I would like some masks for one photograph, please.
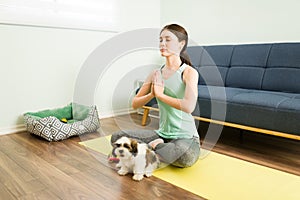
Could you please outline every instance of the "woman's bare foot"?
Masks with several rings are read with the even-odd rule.
[[[160,138],[156,139],[152,141],[149,143],[148,143],[154,150],[156,146],[161,143],[164,143],[164,140]]]

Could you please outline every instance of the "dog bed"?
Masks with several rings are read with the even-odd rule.
[[[70,104],[62,108],[53,109],[49,110],[44,110],[37,112],[28,112],[24,114],[24,120],[26,127],[27,131],[31,133],[39,136],[49,141],[58,141],[66,139],[72,136],[80,135],[85,133],[94,132],[100,127],[100,123],[96,106],[86,106],[75,103],[70,103]]]

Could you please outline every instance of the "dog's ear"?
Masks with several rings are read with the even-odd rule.
[[[112,148],[112,152],[111,152],[114,157],[118,157],[117,156],[115,152],[116,148],[118,148],[119,144],[117,144],[116,142],[112,144],[113,150]]]
[[[149,163],[151,164],[159,162],[159,160],[157,156],[154,151],[153,151],[149,149],[147,149],[146,152],[146,165],[147,167]]]
[[[137,154],[138,150],[138,142],[135,140],[131,140],[131,151],[135,156]]]

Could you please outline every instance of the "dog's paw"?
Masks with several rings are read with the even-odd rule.
[[[134,174],[133,178],[132,176],[133,180],[137,181],[141,181],[143,178],[143,174]]]
[[[152,176],[152,172],[146,172],[145,175],[147,177],[151,177]]]
[[[126,175],[128,172],[128,171],[121,169],[119,171],[118,169],[118,174],[124,176],[122,175]]]
[[[117,168],[121,168],[122,164],[121,163],[117,163],[116,166]]]

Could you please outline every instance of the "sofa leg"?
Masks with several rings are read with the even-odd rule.
[[[144,109],[144,113],[143,114],[142,121],[141,125],[144,126],[146,125],[147,117],[148,119],[149,111],[151,109],[145,108]]]
[[[244,131],[245,130],[240,129],[240,134],[239,139],[241,144],[243,144],[244,140],[244,133],[243,135]]]

